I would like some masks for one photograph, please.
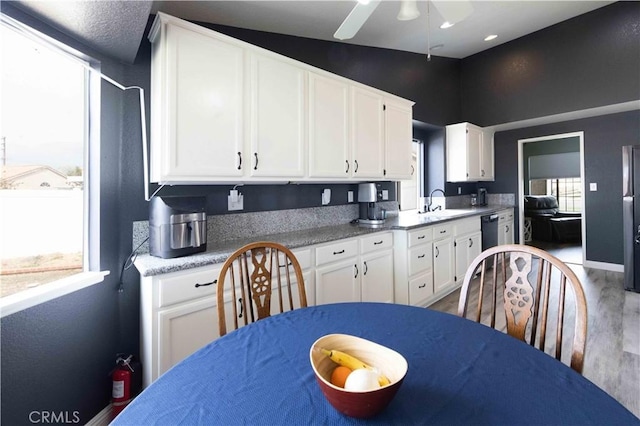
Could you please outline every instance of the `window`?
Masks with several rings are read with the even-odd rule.
[[[59,290],[67,284],[73,284],[78,289],[81,281],[94,281],[96,277],[88,278],[88,228],[89,206],[88,198],[89,98],[90,77],[87,65],[70,53],[70,49],[2,14],[0,41],[2,66],[0,80],[1,99],[0,200],[2,211],[0,218],[0,232],[2,239],[0,246],[0,298],[3,316],[25,307],[23,301],[34,295],[39,301],[26,303],[30,306],[53,297],[45,296],[55,288],[58,296],[72,290]],[[7,309],[7,305],[19,299],[23,307]]]
[[[559,178],[557,179],[538,179],[530,181],[530,191],[531,195],[553,195],[557,199],[559,210],[563,212],[581,212],[582,200],[582,186],[580,178]]]

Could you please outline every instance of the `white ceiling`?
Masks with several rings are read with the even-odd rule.
[[[224,1],[98,1],[75,0],[69,1],[49,0],[45,1],[21,0],[14,3],[22,9],[93,48],[128,63],[133,62],[144,34],[149,13],[161,11],[184,19],[318,39],[335,41],[333,34],[356,4],[354,0],[328,1],[323,0],[253,1],[244,0]],[[440,49],[432,50],[433,55],[454,58],[462,58],[609,4],[614,1],[575,0],[571,1],[472,1],[473,13],[467,19],[446,30],[438,28],[443,20],[434,7],[430,6],[429,33],[427,37],[427,1],[418,0],[419,18],[412,21],[398,21],[396,17],[400,6],[400,1],[384,0],[373,13],[353,39],[343,42],[427,54],[427,38],[430,46],[443,45]],[[490,42],[482,41],[487,34],[497,34],[498,38]]]

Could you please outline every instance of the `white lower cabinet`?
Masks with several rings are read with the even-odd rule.
[[[448,289],[455,283],[454,276],[454,255],[452,235],[454,230],[450,223],[437,226],[434,226],[433,233],[433,271],[434,295]]]
[[[514,216],[513,209],[511,208],[498,212],[498,245],[510,244],[514,244]]]
[[[393,303],[394,299],[393,267],[393,236],[391,232],[380,232],[367,237],[341,240],[321,245],[316,247],[316,267],[315,272],[316,304],[365,301],[370,302],[386,302]]]
[[[143,367],[143,387],[148,386],[171,367],[196,351],[219,337],[217,305],[217,280],[222,264],[215,265],[141,278],[141,359]],[[315,305],[315,289],[311,265],[311,248],[304,248],[293,251],[300,263],[304,278],[308,305]],[[231,304],[236,301],[228,301],[225,311],[227,327],[233,327],[234,319]],[[293,286],[292,293],[295,308],[299,307],[297,287]],[[272,313],[279,313],[279,305],[272,300]],[[237,318],[239,327],[245,323],[242,318]]]
[[[455,239],[454,243],[455,251],[455,275],[454,279],[457,284],[461,285],[464,279],[468,267],[471,263],[482,251],[482,239],[480,218],[475,217],[474,218],[464,219],[454,222],[454,231]]]
[[[408,231],[394,231],[394,254],[395,302],[417,306],[426,306],[433,294],[433,248],[432,244],[433,236],[433,228],[427,226]]]
[[[376,252],[363,256],[361,262],[361,301],[366,302],[380,302],[393,303],[394,299],[393,284],[393,250],[385,250],[380,252]]]

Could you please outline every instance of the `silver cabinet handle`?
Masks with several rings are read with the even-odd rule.
[[[469,248],[473,246],[473,241],[470,237],[469,242],[469,246],[468,246]]]
[[[238,155],[239,161],[237,169],[240,170],[241,170],[242,164],[242,156],[241,152],[238,152],[237,155]]]
[[[255,159],[255,163],[254,170],[257,170],[258,166],[258,162],[259,162],[258,158],[258,154],[256,153],[254,153]]]
[[[366,261],[365,260],[364,265],[365,269],[363,275],[366,275],[368,271],[368,266]]]
[[[423,284],[418,286],[418,288],[425,288],[426,287],[426,283]]]
[[[355,271],[354,279],[355,278],[357,278],[359,271],[357,265],[354,265]]]
[[[420,240],[425,238],[427,236],[425,235],[420,235],[422,236],[418,236],[417,239]]]
[[[374,245],[378,245],[383,243],[383,240],[382,240],[378,242],[374,242]]]
[[[437,247],[435,247],[436,251],[436,253],[435,257],[437,258],[439,255],[439,248]]]
[[[345,173],[348,173],[349,171],[349,164],[348,160],[344,161],[346,162],[346,168]]]
[[[336,252],[335,250],[333,253],[333,255],[337,255],[345,253],[345,250],[344,249]]]
[[[357,160],[354,160],[355,166],[354,173],[357,173],[358,171],[358,166],[359,168]]]
[[[427,254],[421,254],[423,255],[418,255],[417,258],[420,259],[424,258],[426,255]]]

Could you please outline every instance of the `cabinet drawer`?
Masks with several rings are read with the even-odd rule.
[[[304,249],[291,250],[294,255],[298,261],[300,266],[303,271],[309,269],[311,266],[311,248],[302,248]],[[284,256],[282,253],[280,256],[280,263],[283,264],[284,260]]]
[[[425,244],[410,249],[408,252],[409,257],[408,262],[409,272],[409,276],[412,276],[416,274],[431,268],[432,264],[432,244]]]
[[[437,240],[451,236],[453,233],[453,225],[449,223],[450,224],[446,224],[433,227],[433,240]]]
[[[409,281],[409,305],[421,305],[428,298],[433,295],[433,278],[431,273],[426,273],[414,278]]]
[[[332,262],[349,258],[358,255],[358,242],[355,238],[350,240],[343,240],[322,246],[316,248],[316,266],[318,266]]]
[[[216,286],[218,277],[222,264],[218,266],[206,268],[195,271],[173,273],[158,277],[159,294],[158,307],[166,307],[178,303],[216,294]]]
[[[454,230],[454,235],[458,236],[469,233],[475,232],[481,230],[481,223],[479,217],[473,217],[475,218],[464,219],[457,221],[453,222]]]
[[[513,215],[513,210],[505,210],[498,212],[499,219],[499,223],[510,222],[508,221],[513,221],[514,213]]]
[[[361,250],[361,254],[363,254],[382,249],[391,248],[393,245],[393,237],[391,233],[377,233],[367,237],[362,237],[360,240]]]
[[[422,244],[432,241],[432,237],[433,235],[431,227],[424,227],[409,232],[408,247],[411,247]]]

